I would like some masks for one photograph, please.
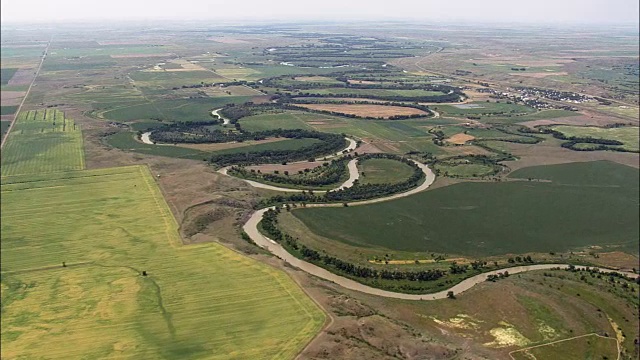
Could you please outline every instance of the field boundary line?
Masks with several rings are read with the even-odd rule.
[[[512,360],[517,360],[511,354],[518,352],[523,352],[527,351],[531,349],[547,346],[559,343],[586,337],[594,336],[602,338],[616,341],[618,351],[617,358],[619,360],[620,358],[620,345],[618,340],[614,338],[603,336],[594,332],[582,335],[554,341],[547,343],[528,347],[512,351],[508,353],[508,354]]]
[[[18,116],[38,76],[48,52],[50,46],[53,39],[53,35],[52,35],[45,49],[42,57],[38,67],[34,76],[19,106],[14,115],[14,118],[11,124],[2,140],[0,144],[0,149],[3,148],[14,126],[17,121]]]

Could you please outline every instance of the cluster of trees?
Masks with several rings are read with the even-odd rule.
[[[278,163],[305,160],[326,154],[334,153],[346,147],[347,143],[343,135],[318,132],[298,129],[286,130],[277,129],[280,133],[280,137],[301,139],[304,138],[313,138],[321,141],[296,150],[290,150],[268,149],[260,151],[243,152],[222,154],[215,154],[209,158],[209,162],[220,166],[237,165],[250,165],[266,163]],[[268,133],[274,130],[267,130]]]
[[[514,258],[510,258],[508,259],[508,263],[512,264],[517,263],[528,263],[532,264],[536,262],[534,261],[529,255],[525,257],[517,256]]]
[[[150,138],[153,142],[172,143],[213,143],[242,142],[250,140],[262,140],[273,137],[294,138],[298,139],[305,138],[315,138],[328,141],[329,139],[340,140],[343,136],[332,134],[327,134],[314,131],[299,129],[275,129],[256,132],[249,132],[243,131],[239,126],[235,127],[237,131],[229,131],[217,129],[210,129],[209,126],[219,124],[217,120],[209,121],[185,122],[172,123],[164,125],[156,129],[150,134]]]
[[[285,171],[283,175],[276,173],[262,173],[253,169],[249,170],[243,167],[235,166],[230,169],[229,173],[237,177],[261,181],[265,181],[273,183],[304,186],[320,186],[336,184],[347,175],[347,163],[351,158],[351,156],[341,158],[332,160],[312,169],[299,170],[298,174],[291,175]]]
[[[505,272],[500,272],[497,274],[492,274],[488,275],[486,281],[489,281],[494,282],[500,279],[502,279],[508,277],[509,275],[508,271],[503,271]]]
[[[406,180],[400,183],[388,184],[362,184],[357,181],[351,187],[333,191],[329,191],[321,195],[315,195],[312,191],[283,195],[277,195],[266,199],[262,199],[256,206],[256,208],[262,208],[278,204],[291,202],[304,204],[308,203],[345,202],[370,199],[389,195],[405,191],[417,186],[424,177],[424,173],[414,162],[396,155],[381,153],[377,154],[366,154],[358,159],[363,160],[373,158],[385,158],[400,161],[412,167],[414,170],[413,174]]]
[[[362,278],[392,280],[427,281],[437,280],[446,275],[445,271],[437,269],[431,270],[414,271],[380,270],[354,264],[324,253],[319,252],[304,245],[300,245],[296,239],[289,235],[282,232],[277,226],[277,217],[280,210],[275,210],[269,209],[263,216],[261,224],[263,230],[274,240],[282,244],[291,252],[295,255],[318,265],[352,277]]]

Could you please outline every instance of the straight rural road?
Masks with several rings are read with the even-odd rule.
[[[432,300],[445,299],[449,290],[456,294],[460,294],[476,285],[486,281],[487,277],[508,271],[511,275],[523,272],[556,268],[567,268],[568,264],[543,264],[519,266],[487,272],[469,278],[449,288],[435,293],[425,294],[410,294],[388,291],[368,286],[342,276],[333,273],[323,268],[295,257],[286,250],[278,243],[259,232],[258,225],[266,211],[275,207],[256,210],[242,228],[255,243],[290,264],[310,274],[335,283],[345,288],[373,295],[406,300]],[[435,181],[435,175],[427,166],[416,162],[427,176],[425,182],[418,187],[403,193],[392,195],[388,197],[349,203],[349,206],[355,206],[382,202],[412,195],[428,188]],[[636,278],[637,274],[612,270],[608,269],[591,267],[591,269],[597,269],[601,271],[614,271],[620,274]],[[308,204],[307,207],[316,207],[343,206],[342,204]],[[574,266],[578,269],[585,269],[587,266]]]
[[[18,116],[31,90],[42,67],[44,61],[46,57],[53,38],[53,35],[47,44],[47,46],[44,51],[42,57],[35,74],[21,102],[14,115],[13,121],[11,123],[0,143],[0,150],[5,146],[6,141],[16,122]]]

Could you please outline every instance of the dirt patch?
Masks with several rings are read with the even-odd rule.
[[[535,78],[540,79],[538,78],[543,78],[551,76],[566,76],[569,74],[566,72],[529,72],[531,73],[524,72],[520,72],[518,73],[510,73],[510,75],[517,76]]]
[[[372,144],[366,140],[364,140],[362,144],[354,151],[358,153],[358,154],[377,153],[381,153],[382,151]]]
[[[634,268],[638,269],[639,259],[637,255],[633,255],[618,251],[610,252],[604,252],[602,253],[597,250],[594,250],[598,257],[596,258],[590,259],[590,261],[599,265],[626,270],[630,270]]]
[[[375,85],[381,83],[379,82],[363,80],[356,80],[350,79],[347,81],[351,84],[362,84]]]
[[[10,106],[19,105],[23,97],[26,93],[27,92],[19,91],[0,91],[0,102],[1,106]]]
[[[260,144],[276,142],[285,140],[287,139],[281,138],[270,138],[265,140],[253,141],[238,142],[230,143],[217,143],[195,144],[179,144],[175,146],[187,148],[200,150],[205,151],[215,151],[243,147]]]
[[[14,75],[8,82],[8,85],[14,85],[18,86],[25,85],[29,85],[33,79],[33,77],[35,73],[35,69],[30,68],[27,68],[23,69],[19,69]]]
[[[458,133],[445,140],[446,141],[450,143],[461,145],[463,145],[467,142],[475,139],[475,137],[464,133]]]
[[[325,82],[329,80],[333,80],[331,78],[320,76],[304,76],[300,77],[295,77],[296,82],[297,81],[312,82]]]
[[[409,115],[421,115],[428,114],[424,111],[419,109],[399,106],[387,106],[363,104],[296,104],[296,106],[304,107],[310,109],[315,110],[336,112],[365,117],[378,117],[387,118],[391,116],[400,115],[406,116]]]

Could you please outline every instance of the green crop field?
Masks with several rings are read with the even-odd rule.
[[[553,130],[557,131],[568,137],[572,137],[601,139],[616,140],[623,143],[623,145],[615,146],[611,146],[612,148],[621,147],[628,150],[635,151],[640,150],[640,129],[637,127],[629,127],[607,128],[593,127],[571,126],[562,125],[560,126],[554,126]]]
[[[53,109],[35,110],[20,113],[16,123],[10,134],[2,154],[1,169],[2,176],[25,174],[33,174],[69,170],[78,170],[84,168],[84,155],[82,150],[83,142],[81,130],[72,120],[65,117],[63,112]]]
[[[0,71],[0,84],[5,85],[9,83],[7,82],[11,79],[18,69],[16,68],[1,68]]]
[[[358,169],[361,176],[358,182],[365,184],[399,183],[408,179],[413,173],[413,168],[401,162],[391,159],[380,158],[380,159],[373,158],[360,161],[358,164]]]
[[[514,104],[508,104],[505,102],[498,103],[494,102],[474,102],[469,105],[475,105],[475,108],[462,108],[452,105],[434,105],[434,109],[437,108],[437,111],[441,112],[445,115],[454,116],[478,115],[487,114],[485,115],[496,116],[501,114],[499,113],[512,113],[516,114],[525,113],[534,113],[537,111],[529,106]],[[460,106],[465,106],[465,104],[461,104]]]
[[[318,308],[286,274],[214,243],[183,246],[178,235],[176,222],[146,166],[132,166],[96,170],[61,172],[52,174],[6,177],[2,184],[1,242],[2,358],[98,358],[229,359],[268,359],[293,358],[322,326],[325,317]]]
[[[499,255],[513,253],[563,251],[595,245],[633,253],[637,251],[637,240],[640,234],[637,224],[638,215],[639,173],[637,169],[608,162],[589,162],[537,167],[519,170],[511,175],[515,178],[545,178],[551,182],[521,181],[494,183],[461,183],[420,193],[409,197],[377,204],[344,208],[299,209],[291,212],[314,232],[322,236],[363,248],[380,247],[403,251],[426,251],[473,256]]]

